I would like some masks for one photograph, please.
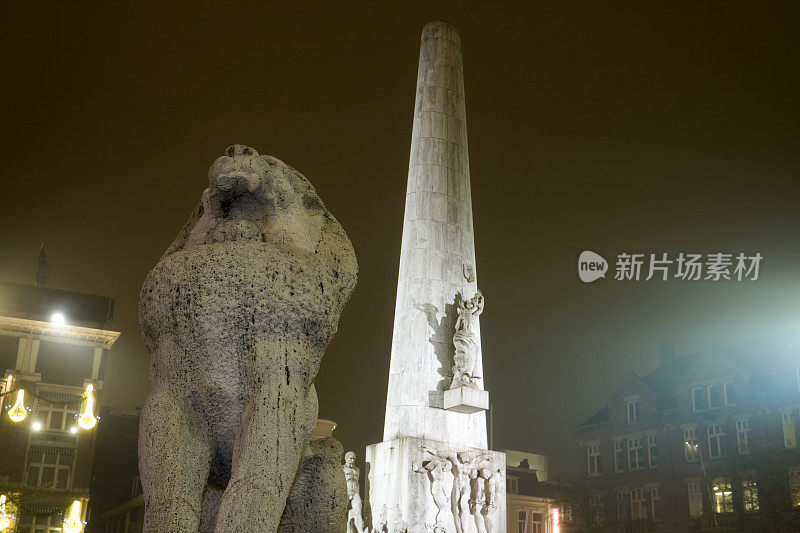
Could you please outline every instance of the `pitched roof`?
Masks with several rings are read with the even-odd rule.
[[[605,422],[609,422],[609,410],[608,405],[607,404],[590,417],[582,423],[579,427],[588,426]]]
[[[749,341],[716,349],[714,351],[728,358],[748,375],[751,389],[754,393],[772,389],[772,381],[775,364],[784,356],[800,354],[800,335],[792,332]],[[664,360],[660,366],[640,379],[654,392],[658,411],[677,408],[677,396],[676,389],[696,361],[701,357],[701,352]],[[607,404],[578,426],[579,428],[609,421],[609,407]]]

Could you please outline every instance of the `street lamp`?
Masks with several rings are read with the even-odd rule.
[[[56,312],[51,315],[51,322],[55,325],[60,327],[66,325],[66,319],[64,314],[60,312]]]
[[[702,455],[698,442],[693,444],[685,440],[685,445],[689,446],[695,450],[699,458],[704,480],[704,484],[706,487],[709,498],[710,503],[712,506],[712,513],[714,521],[714,528],[718,527],[717,520],[716,511],[713,506],[715,502],[714,498],[711,492],[710,486]]]

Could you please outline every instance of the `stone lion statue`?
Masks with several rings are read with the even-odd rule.
[[[344,526],[347,498],[341,463],[341,445],[331,438],[309,444],[319,411],[314,383],[324,351],[336,332],[338,319],[357,282],[357,261],[348,236],[303,175],[276,158],[260,155],[248,146],[234,145],[211,165],[208,186],[188,222],[146,278],[139,298],[139,318],[145,343],[151,354],[150,394],[143,409],[139,437],[139,464],[145,499],[144,532],[211,532],[340,531]],[[218,495],[204,499],[204,491]]]

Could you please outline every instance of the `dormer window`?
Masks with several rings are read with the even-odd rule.
[[[736,392],[734,384],[735,383],[729,382],[724,384],[725,396],[725,406],[736,405]]]
[[[639,422],[639,415],[638,398],[636,398],[627,400],[626,404],[627,408],[627,420],[629,425]]]
[[[706,392],[704,388],[697,388],[692,390],[692,405],[694,411],[700,411],[706,409]]]
[[[708,404],[710,409],[721,408],[723,400],[722,395],[722,389],[720,385],[712,385],[708,387]]]

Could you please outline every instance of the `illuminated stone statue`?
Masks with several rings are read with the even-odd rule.
[[[486,529],[483,511],[485,480],[475,473],[475,483],[482,486],[474,504],[471,471],[486,466],[473,458],[483,454],[492,458],[491,468],[505,467],[505,454],[487,450],[486,412],[489,407],[489,391],[485,389],[480,317],[485,301],[479,291],[474,236],[462,53],[460,36],[452,24],[435,20],[424,27],[421,36],[400,253],[382,442],[367,446],[365,457],[367,482],[364,497],[365,519],[381,533],[385,533],[389,524],[381,510],[399,508],[410,533],[478,533]],[[496,498],[497,516],[506,515],[505,494]],[[493,533],[506,533],[506,525],[499,522]]]
[[[345,454],[345,463],[343,467],[346,483],[349,503],[347,519],[347,533],[362,533],[364,529],[362,509],[362,502],[359,485],[360,469],[355,465],[356,456],[355,452],[350,451]]]
[[[479,290],[472,298],[459,303],[459,315],[455,325],[455,333],[453,337],[453,342],[455,349],[453,372],[453,379],[450,385],[450,389],[464,386],[478,388],[477,380],[481,377],[473,375],[477,360],[478,350],[477,321],[484,308],[484,299],[482,294]]]
[[[436,533],[443,533],[447,532],[447,515],[451,512],[450,503],[450,499],[453,483],[452,464],[449,460],[440,458],[437,454],[432,459],[423,462],[421,466],[413,469],[414,472],[428,475],[430,482],[430,491],[437,510],[435,523],[432,530]]]
[[[335,333],[339,317],[356,284],[357,264],[349,237],[301,173],[272,156],[262,156],[247,146],[233,145],[213,163],[208,174],[209,184],[191,218],[146,278],[139,298],[139,318],[145,343],[151,354],[150,393],[142,412],[139,436],[139,462],[145,502],[144,533],[197,533],[203,516],[203,531],[249,533],[292,531],[327,533],[344,529],[347,498],[341,464],[341,445],[333,438],[310,442],[319,411],[314,383],[325,350]],[[207,484],[223,494],[201,503]]]

